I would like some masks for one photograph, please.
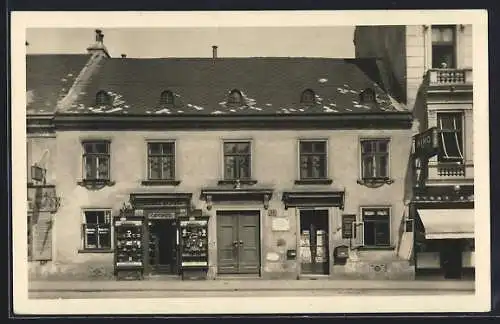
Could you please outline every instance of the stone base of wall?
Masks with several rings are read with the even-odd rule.
[[[107,280],[114,279],[114,269],[113,264],[104,264],[101,262],[94,262],[76,263],[68,264],[52,262],[29,262],[29,279],[33,280]]]
[[[408,260],[395,260],[387,261],[365,260],[347,260],[346,265],[334,265],[332,270],[331,279],[355,279],[378,280],[415,280],[415,270]]]

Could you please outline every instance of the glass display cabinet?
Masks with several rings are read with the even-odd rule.
[[[181,273],[182,279],[206,279],[208,268],[208,217],[192,217],[188,218],[181,218],[179,226],[180,237],[181,265]]]
[[[143,221],[137,219],[133,220],[120,218],[115,220],[115,255],[114,270],[117,280],[129,278],[143,279]]]

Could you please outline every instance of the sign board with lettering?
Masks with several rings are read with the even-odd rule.
[[[436,127],[432,127],[423,132],[418,134],[413,137],[414,141],[414,154],[422,158],[427,159],[437,154],[439,150],[439,133]]]
[[[343,215],[342,216],[342,238],[344,239],[348,239],[352,238],[353,234],[353,223],[356,222],[356,215],[354,214],[345,214]]]
[[[285,218],[277,217],[272,219],[272,231],[288,231],[290,228],[290,223],[288,218]]]

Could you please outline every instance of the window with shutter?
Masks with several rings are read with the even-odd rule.
[[[49,212],[45,212],[39,211],[33,214],[33,229],[32,238],[33,242],[32,253],[32,259],[34,260],[43,261],[52,260],[52,214]]]

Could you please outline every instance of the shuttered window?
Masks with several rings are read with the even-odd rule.
[[[52,259],[52,214],[49,212],[37,211],[32,215],[33,229],[32,238],[33,242],[32,251],[32,260],[44,261]]]

